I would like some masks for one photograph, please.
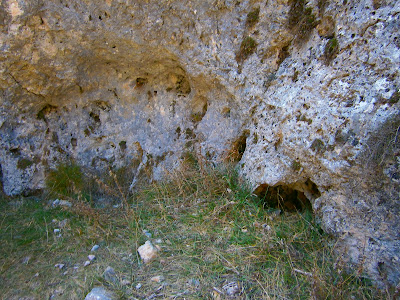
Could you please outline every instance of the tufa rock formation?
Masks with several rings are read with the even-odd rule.
[[[2,0],[0,12],[0,177],[3,190],[8,195],[28,194],[43,188],[46,174],[62,162],[75,161],[88,172],[100,172],[110,168],[130,167],[135,174],[133,189],[139,178],[160,179],[166,170],[178,167],[184,153],[194,151],[217,163],[227,159],[235,161],[260,195],[275,195],[279,202],[280,193],[310,201],[325,230],[338,238],[338,246],[349,264],[365,272],[379,284],[397,285],[400,277],[400,216],[399,192],[400,114],[399,110],[400,86],[400,2],[393,0],[309,0],[246,1],[228,0],[161,1],[145,0],[66,1],[62,0]]]

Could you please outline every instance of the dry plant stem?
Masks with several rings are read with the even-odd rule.
[[[294,271],[298,273],[302,274],[309,277],[313,277],[313,274],[309,272],[304,271],[294,268],[293,269]]]

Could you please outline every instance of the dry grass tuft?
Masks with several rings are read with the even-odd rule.
[[[224,166],[212,167],[204,159],[188,154],[180,170],[172,172],[165,181],[151,184],[132,195],[122,199],[123,207],[94,208],[85,201],[74,199],[74,205],[71,209],[48,207],[39,202],[24,200],[2,201],[0,209],[0,287],[3,299],[18,299],[22,297],[30,297],[34,299],[83,299],[93,286],[103,285],[117,293],[121,299],[356,299],[377,299],[384,298],[368,281],[335,268],[334,243],[319,227],[310,211],[276,214],[276,210],[266,209],[234,168]],[[150,240],[161,248],[160,256],[150,264],[143,264],[136,251],[146,240]],[[100,245],[95,261],[88,266],[83,266],[94,243]],[[108,265],[114,268],[117,280],[113,283],[106,281],[102,275]],[[225,293],[229,287],[237,287],[235,294],[231,298]],[[151,281],[153,276],[162,276],[166,279],[161,282]],[[60,270],[53,266],[60,263],[66,265]]]

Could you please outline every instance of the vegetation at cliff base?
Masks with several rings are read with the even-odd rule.
[[[265,207],[263,200],[253,195],[250,186],[242,180],[235,169],[230,167],[213,167],[194,156],[188,156],[181,169],[172,173],[164,181],[151,183],[130,195],[121,196],[119,202],[101,206],[86,200],[77,189],[79,185],[72,176],[74,184],[63,186],[59,183],[72,170],[63,170],[66,165],[57,170],[65,172],[63,176],[50,175],[48,186],[60,187],[59,192],[65,202],[55,201],[54,189],[46,199],[32,198],[2,199],[0,205],[0,287],[2,299],[82,299],[93,287],[103,286],[117,294],[120,299],[353,299],[379,299],[384,297],[367,279],[360,277],[362,270],[346,273],[346,263],[334,255],[335,241],[321,230],[311,211],[293,212],[283,212],[275,208]],[[161,250],[157,258],[149,264],[144,264],[137,253],[138,247],[144,244],[148,239]],[[105,276],[104,272],[110,265],[115,271],[114,277]],[[94,245],[100,246],[95,252],[90,251]],[[109,189],[118,189],[122,185],[116,184]],[[87,255],[95,255],[95,259],[89,260]],[[122,188],[113,194],[122,194]],[[99,179],[103,184],[107,184],[107,180]],[[83,175],[75,169],[74,174]],[[71,185],[75,189],[70,193]]]

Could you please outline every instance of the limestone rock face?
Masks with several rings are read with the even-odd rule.
[[[28,193],[43,188],[46,173],[63,161],[73,160],[92,172],[127,166],[136,173],[132,188],[140,176],[159,180],[166,170],[178,167],[184,153],[194,151],[217,163],[227,158],[237,162],[242,172],[254,185],[255,191],[262,193],[269,187],[295,190],[309,199],[324,229],[336,236],[347,261],[365,271],[378,283],[397,284],[400,276],[399,170],[400,136],[399,90],[400,44],[400,3],[394,0],[378,1],[300,1],[295,0],[259,1],[207,0],[181,1],[169,0],[155,1],[108,0],[104,1],[22,0],[1,0],[0,11],[0,177],[4,192],[9,195]]]

